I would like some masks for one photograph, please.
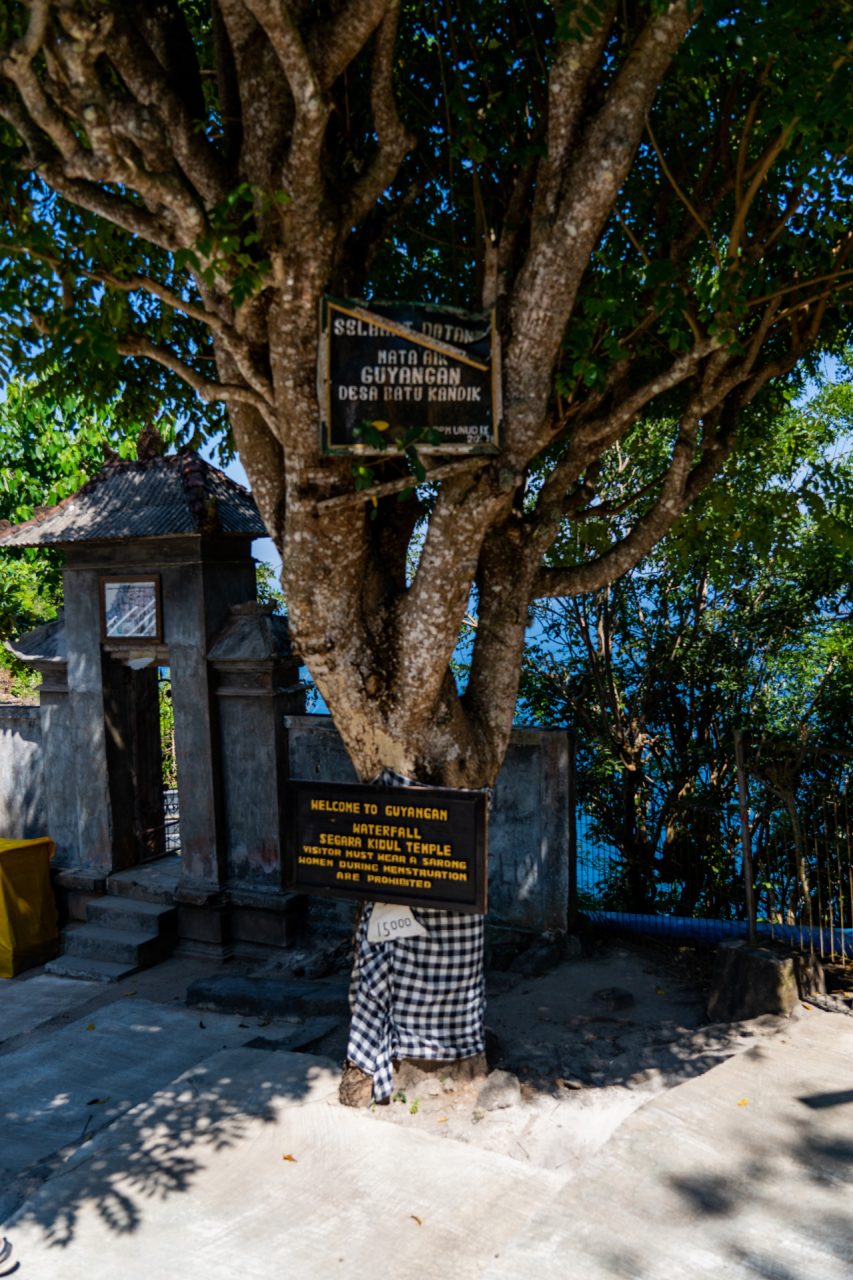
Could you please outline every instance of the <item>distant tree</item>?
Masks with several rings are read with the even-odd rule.
[[[272,606],[277,613],[286,613],[285,599],[274,571],[270,565],[262,561],[256,563],[258,598],[260,604],[267,606]]]
[[[805,406],[790,409],[724,469],[723,475],[638,568],[610,587],[578,599],[538,607],[538,637],[527,653],[522,688],[526,712],[538,722],[567,723],[578,729],[583,802],[600,837],[621,853],[620,879],[609,886],[613,901],[639,908],[661,902],[662,884],[677,887],[668,905],[689,913],[700,903],[715,912],[731,899],[729,880],[736,864],[726,831],[737,841],[737,824],[728,820],[736,795],[733,732],[741,729],[765,773],[774,774],[775,791],[791,805],[810,746],[853,747],[849,710],[853,702],[853,459],[853,384],[825,385]],[[625,466],[618,481],[628,491],[644,482],[636,466]],[[574,535],[579,544],[601,534],[578,524]]]

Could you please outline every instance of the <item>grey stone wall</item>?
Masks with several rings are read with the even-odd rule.
[[[42,764],[42,726],[39,706],[4,704],[0,706],[0,838],[34,838],[48,834]]]
[[[510,745],[496,786],[489,821],[489,916],[495,920],[540,931],[566,928],[568,885],[569,764],[568,736],[565,731],[520,728],[513,730]],[[328,716],[287,716],[290,776],[295,779],[352,782],[357,780],[340,738]]]
[[[565,927],[568,882],[569,755],[567,735],[561,731],[515,729],[495,790],[489,821],[489,915],[492,920],[540,931]],[[47,834],[58,838],[48,821],[42,743],[42,710],[37,706],[0,705],[0,838],[29,838]],[[340,738],[328,716],[288,715],[283,717],[287,736],[290,777],[354,783],[356,778]],[[62,755],[68,768],[75,768],[73,759],[65,749],[68,736],[62,735]],[[243,882],[239,874],[232,884]]]

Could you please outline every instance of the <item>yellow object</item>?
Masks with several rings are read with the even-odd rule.
[[[58,954],[58,924],[55,900],[49,874],[49,864],[55,850],[54,842],[47,838],[24,840],[0,839],[0,978],[10,978],[25,969],[42,963]]]

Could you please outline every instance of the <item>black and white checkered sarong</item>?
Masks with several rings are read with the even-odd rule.
[[[374,904],[365,904],[357,933],[350,999],[351,1021],[347,1058],[373,1077],[373,1100],[382,1103],[391,1096],[393,1063],[403,1058],[450,1061],[478,1054],[485,1048],[484,1025],[485,998],[483,961],[484,917],[430,908],[412,908],[414,916],[428,932],[428,937],[369,943],[366,935]]]

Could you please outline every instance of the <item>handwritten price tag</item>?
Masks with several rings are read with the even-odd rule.
[[[393,941],[404,938],[428,937],[428,932],[414,917],[410,908],[398,905],[375,903],[368,926],[368,942],[373,944]]]

